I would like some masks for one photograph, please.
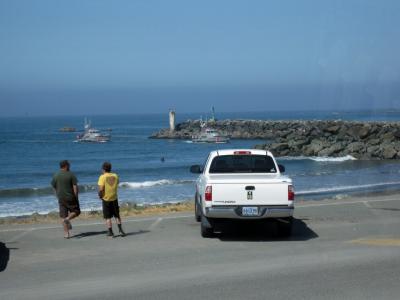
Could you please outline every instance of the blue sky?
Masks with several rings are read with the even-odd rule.
[[[263,110],[400,108],[400,1],[349,0],[257,1],[175,1],[110,1],[0,0],[0,116],[25,115],[133,113],[164,112],[172,107],[181,112],[208,111],[213,104],[220,111],[256,111]]]

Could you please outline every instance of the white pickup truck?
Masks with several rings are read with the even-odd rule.
[[[195,219],[201,223],[201,234],[204,238],[213,236],[215,225],[222,220],[243,219],[247,220],[274,219],[277,223],[278,233],[282,236],[290,236],[292,227],[294,207],[294,189],[290,178],[281,174],[285,171],[284,166],[278,164],[270,151],[249,149],[239,150],[220,150],[211,152],[204,166],[197,165],[191,166],[190,172],[200,174],[196,182],[195,207]]]

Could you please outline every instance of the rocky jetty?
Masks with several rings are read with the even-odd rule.
[[[358,159],[400,159],[400,122],[365,122],[334,120],[292,121],[271,121],[249,120],[225,120],[209,123],[208,125],[229,135],[233,139],[260,139],[265,140],[264,144],[255,145],[256,149],[268,149],[276,156],[307,156],[340,157],[350,155]],[[176,139],[189,139],[200,131],[200,120],[193,121],[189,120],[177,125],[175,131],[164,129],[154,134],[149,138]]]

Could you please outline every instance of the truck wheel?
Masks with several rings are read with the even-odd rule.
[[[199,206],[196,199],[195,200],[195,220],[198,222],[202,221],[201,220],[201,216]]]
[[[291,235],[292,231],[293,217],[288,217],[290,218],[281,218],[276,221],[277,223],[277,227],[279,236],[284,237],[288,237]]]
[[[214,233],[213,229],[210,223],[206,217],[202,214],[201,215],[201,236],[204,238],[209,238],[213,237]]]

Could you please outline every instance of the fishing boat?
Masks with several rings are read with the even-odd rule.
[[[102,132],[99,130],[91,127],[91,122],[89,121],[85,118],[84,130],[83,134],[77,136],[77,138],[76,142],[81,142],[98,143],[102,143],[109,142],[111,139],[111,134]]]
[[[229,136],[226,135],[222,133],[217,130],[207,126],[207,122],[200,121],[201,132],[197,135],[193,135],[192,138],[192,142],[195,143],[228,143],[230,140]]]

